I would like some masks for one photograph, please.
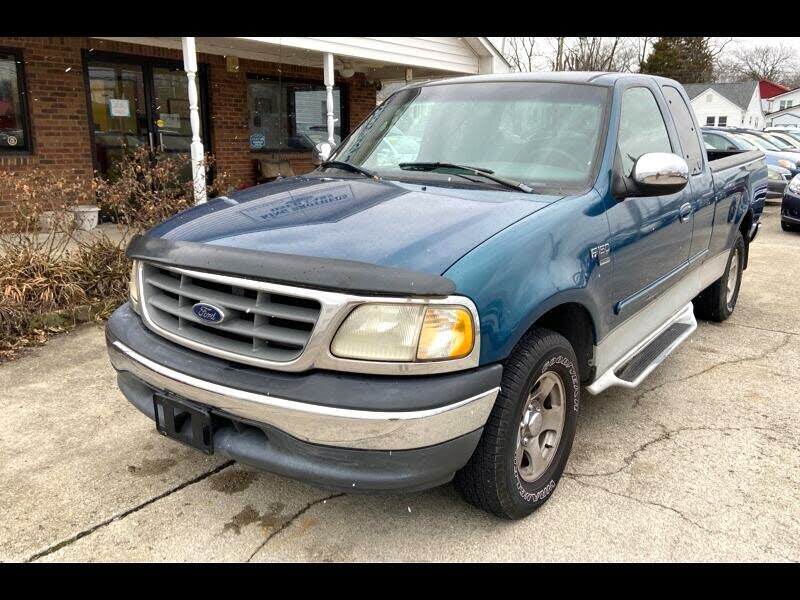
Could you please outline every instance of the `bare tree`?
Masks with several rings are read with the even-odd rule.
[[[535,42],[535,37],[508,37],[504,54],[514,71],[523,72],[530,72],[535,70],[534,65],[535,56],[534,52]]]
[[[793,48],[780,43],[775,45],[764,45],[739,47],[732,51],[728,57],[720,59],[717,66],[717,78],[731,80],[757,80],[766,79],[790,86],[797,81],[800,64],[797,51]]]
[[[632,47],[631,40],[627,38],[616,37],[612,38],[592,37],[579,37],[568,46],[565,52],[564,69],[578,71],[629,71],[634,68],[633,61],[634,55],[631,51]]]

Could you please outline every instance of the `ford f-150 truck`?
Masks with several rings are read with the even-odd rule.
[[[698,317],[722,322],[733,312],[767,189],[767,169],[762,152],[706,152],[687,95],[676,81],[652,76],[608,73],[561,73],[476,76],[412,85],[393,94],[336,148],[318,144],[314,172],[238,191],[179,214],[132,241],[127,252],[133,263],[129,302],[117,310],[107,324],[107,346],[122,392],[163,434],[204,451],[330,489],[381,492],[420,490],[453,481],[468,502],[505,518],[522,518],[550,498],[564,469],[575,434],[582,389],[596,395],[612,386],[635,387],[694,331]]]

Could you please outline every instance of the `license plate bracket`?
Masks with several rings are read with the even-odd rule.
[[[208,454],[213,454],[213,432],[210,411],[185,401],[159,394],[154,394],[153,399],[156,425],[157,429],[162,435],[198,449]]]

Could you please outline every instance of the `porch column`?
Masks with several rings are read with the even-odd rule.
[[[207,199],[205,166],[204,161],[204,149],[200,134],[200,121],[196,80],[197,68],[197,61],[194,37],[182,37],[182,44],[184,67],[188,80],[188,94],[191,130],[192,132],[191,153],[193,184],[193,189],[195,204],[205,203]]]
[[[327,126],[328,138],[328,142],[333,146],[335,142],[334,133],[334,111],[333,96],[334,74],[334,55],[331,53],[324,53],[324,82],[326,89]]]

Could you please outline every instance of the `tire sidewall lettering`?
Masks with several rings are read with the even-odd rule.
[[[543,362],[539,373],[543,374],[558,365],[569,374],[573,389],[573,400],[572,405],[574,414],[579,411],[579,398],[580,384],[578,374],[573,361],[563,354],[559,353]],[[552,493],[556,486],[556,481],[552,478],[542,487],[537,490],[532,491],[526,490],[515,464],[513,470],[516,489],[522,499],[529,503],[542,502]]]

